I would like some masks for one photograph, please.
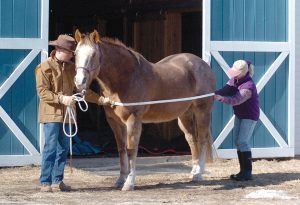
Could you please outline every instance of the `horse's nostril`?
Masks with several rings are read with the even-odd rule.
[[[87,78],[85,76],[82,81],[84,84],[87,80]]]

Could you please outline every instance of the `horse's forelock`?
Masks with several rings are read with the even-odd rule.
[[[95,46],[97,43],[93,41],[90,37],[88,33],[86,34],[82,34],[80,44],[83,45],[87,45],[91,47],[95,47]]]

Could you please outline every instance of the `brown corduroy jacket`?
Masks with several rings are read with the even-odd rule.
[[[64,105],[59,103],[59,99],[58,99],[60,95],[66,95],[71,96],[73,93],[75,88],[74,79],[76,73],[75,66],[72,62],[68,63],[58,61],[55,57],[55,51],[53,51],[48,59],[43,62],[37,66],[35,71],[36,79],[36,85],[37,93],[39,97],[40,101],[39,106],[39,111],[38,118],[40,123],[55,122],[63,122],[66,109]],[[92,91],[88,89],[85,98],[88,102],[97,103],[100,96]]]

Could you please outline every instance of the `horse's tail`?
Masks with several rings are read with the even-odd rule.
[[[213,158],[213,150],[212,145],[213,147],[213,141],[211,133],[211,125],[210,127],[211,121],[211,114],[210,112],[207,112],[203,113],[196,113],[192,114],[195,115],[199,114],[201,116],[200,119],[195,116],[194,118],[195,120],[196,126],[194,126],[196,130],[195,131],[196,136],[199,141],[198,146],[200,147],[198,147],[200,155],[200,158],[202,157],[201,155],[204,155],[206,160],[206,162],[212,162]]]
[[[212,162],[213,160],[213,140],[212,138],[210,126],[209,127],[207,135],[207,139],[206,139],[207,141],[205,149],[206,147],[206,161],[208,162]]]

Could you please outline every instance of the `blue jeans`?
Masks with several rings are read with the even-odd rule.
[[[62,182],[64,175],[64,170],[66,163],[69,150],[69,137],[66,136],[63,131],[63,123],[43,123],[43,129],[45,141],[42,157],[41,169],[40,182],[42,184],[48,185],[55,184]],[[66,126],[66,131],[68,132],[70,126]]]
[[[257,121],[252,120],[248,119],[240,119],[235,116],[234,126],[233,131],[233,139],[238,151],[242,152],[251,151],[250,143],[249,142],[253,133]]]

